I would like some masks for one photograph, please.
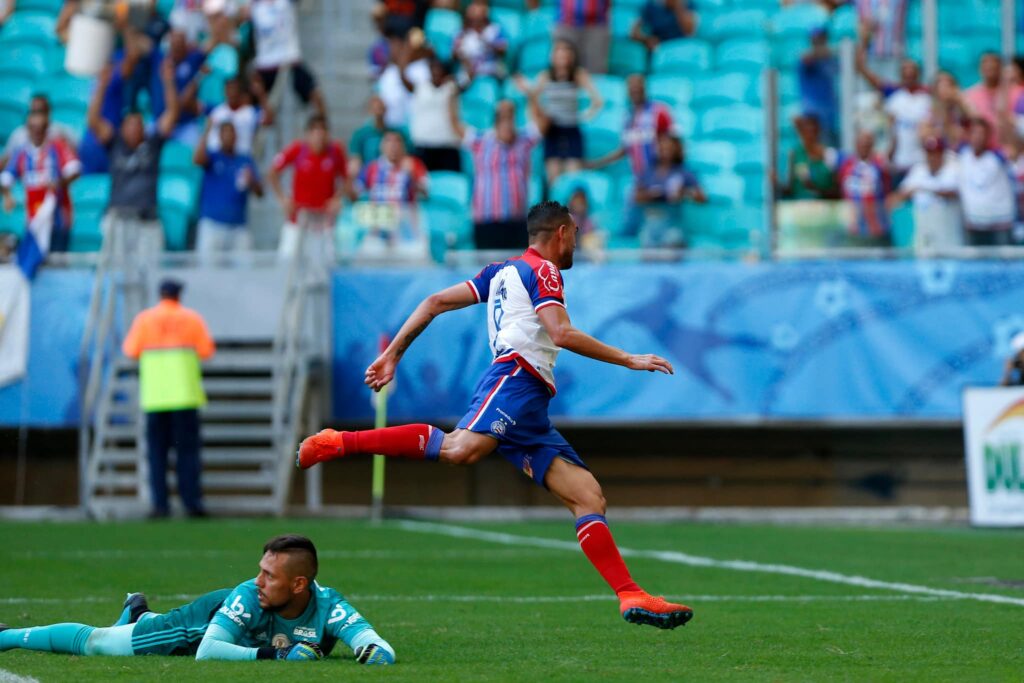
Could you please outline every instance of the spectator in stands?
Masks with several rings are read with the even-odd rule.
[[[567,204],[568,209],[575,219],[579,233],[579,244],[584,250],[598,251],[603,250],[607,243],[607,235],[595,222],[591,216],[589,198],[586,188],[581,186],[574,189]]]
[[[392,32],[388,34],[390,62],[382,73],[376,84],[376,91],[385,103],[385,121],[389,127],[404,128],[409,124],[412,95],[405,84],[406,81],[415,84],[432,79],[428,57],[429,53],[425,46],[423,33],[417,29],[411,33],[408,39]]]
[[[628,156],[635,182],[643,177],[656,159],[656,144],[658,136],[670,132],[673,126],[673,120],[669,109],[665,104],[648,99],[644,74],[632,74],[627,79],[627,90],[629,101],[629,110],[624,126],[622,137],[622,146],[604,157],[585,165],[590,168],[598,168],[608,165]]]
[[[255,40],[256,54],[254,61],[256,69],[258,90],[269,93],[273,90],[280,72],[290,70],[293,89],[304,105],[312,105],[317,115],[327,118],[327,108],[321,91],[312,72],[302,60],[295,0],[251,0],[251,4],[242,10],[242,18],[251,20]]]
[[[837,199],[840,195],[839,187],[835,173],[838,160],[838,152],[822,142],[820,124],[816,116],[805,114],[794,118],[793,123],[800,143],[788,153],[787,178],[785,185],[777,186],[781,198],[800,200],[827,199]]]
[[[968,110],[964,103],[956,78],[949,72],[941,71],[936,75],[932,92],[932,100],[929,117],[922,126],[921,135],[923,139],[935,137],[942,139],[948,149],[958,150],[965,138],[965,131],[969,118]]]
[[[161,66],[166,108],[152,129],[148,131],[139,112],[129,112],[117,128],[101,114],[104,94],[113,70],[109,66],[101,73],[87,116],[89,129],[106,149],[109,157],[111,186],[109,201],[102,228],[105,240],[111,240],[110,252],[116,263],[133,268],[143,287],[138,297],[144,297],[147,283],[164,244],[164,234],[158,216],[158,181],[160,157],[164,143],[174,130],[178,115],[177,96],[172,62],[168,59]],[[129,302],[128,312],[133,315],[143,308],[143,298]]]
[[[203,136],[194,153],[194,163],[204,169],[196,244],[197,252],[209,261],[215,253],[249,251],[252,245],[250,233],[247,228],[247,206],[249,192],[261,198],[263,191],[255,162],[249,154],[236,152],[236,129],[230,120],[223,121],[213,130],[213,118],[208,118]],[[219,139],[218,150],[208,149],[207,140],[210,133],[216,133]]]
[[[204,0],[174,0],[168,19],[172,30],[182,33],[188,45],[197,46],[209,35],[210,27],[204,9]]]
[[[279,244],[279,255],[282,260],[290,260],[297,253],[300,237],[304,232],[302,257],[309,264],[328,269],[334,263],[334,223],[341,209],[343,197],[349,192],[346,157],[342,145],[330,139],[326,118],[314,114],[307,122],[305,139],[295,141],[276,156],[268,175],[270,185],[286,216]],[[281,184],[281,174],[288,166],[294,166],[291,197],[285,194]]]
[[[909,199],[913,199],[914,231],[914,249],[918,252],[929,252],[961,246],[963,231],[960,214],[958,168],[955,157],[947,154],[946,146],[941,138],[929,138],[924,141],[926,159],[913,166],[898,188],[887,200],[887,207],[890,212]]]
[[[581,65],[591,73],[607,73],[610,40],[609,25],[610,0],[558,0],[556,7],[556,17],[557,27],[554,38],[568,40],[577,48]],[[527,5],[532,9],[536,9],[540,0],[528,0]]]
[[[798,82],[802,114],[815,116],[821,125],[823,138],[831,144],[837,143],[837,123],[838,105],[836,91],[838,76],[838,58],[829,47],[827,27],[821,26],[810,30],[810,48],[802,55],[798,68]]]
[[[431,6],[431,0],[379,0],[381,4],[385,6],[387,11],[386,25],[389,30],[403,37],[414,28],[423,29],[426,15]]]
[[[998,135],[1002,120],[1006,118],[1014,105],[1024,92],[1024,87],[1010,83],[1004,72],[1002,59],[996,52],[986,52],[980,57],[979,68],[981,81],[966,91],[964,97],[971,116],[985,119],[988,123],[991,136],[988,142],[989,146],[996,147],[1000,142]]]
[[[680,209],[683,202],[690,201],[703,204],[707,202],[707,198],[695,174],[685,167],[685,156],[682,140],[671,132],[658,136],[656,161],[643,177],[638,180],[634,192],[634,229],[638,229],[642,246],[647,248],[664,247],[683,247],[684,241]]]
[[[381,141],[381,155],[365,165],[355,183],[353,198],[364,193],[369,201],[380,203],[392,203],[415,204],[421,196],[426,198],[428,189],[427,178],[427,169],[421,160],[407,154],[404,139],[400,133],[393,131],[385,134]]]
[[[410,119],[409,132],[415,148],[415,153],[429,171],[461,171],[461,156],[458,136],[451,124],[451,111],[460,90],[448,67],[432,54],[429,58],[430,79],[414,83],[406,77],[407,55],[399,64],[399,74],[406,89],[412,93],[411,107],[414,114]]]
[[[453,55],[462,65],[465,71],[473,76],[490,76],[500,79],[506,77],[504,59],[509,47],[509,41],[500,25],[490,20],[487,3],[478,1],[470,4],[466,9],[462,30],[455,38],[453,45]]]
[[[968,244],[974,246],[1005,246],[1011,243],[1011,232],[1016,210],[1014,194],[1012,170],[1004,156],[990,147],[989,142],[992,137],[992,125],[984,118],[979,116],[971,119],[968,134],[968,142],[959,153],[960,177],[959,192],[962,203]]]
[[[854,154],[840,157],[837,175],[843,198],[851,202],[854,211],[849,229],[849,243],[853,246],[883,247],[891,245],[891,228],[885,202],[890,186],[890,179],[885,162],[874,152],[875,138],[872,132],[862,131],[857,134]]]
[[[10,214],[15,205],[11,190],[16,180],[22,181],[25,193],[26,223],[33,226],[33,240],[24,239],[19,250],[19,262],[28,278],[32,278],[48,252],[66,251],[69,244],[71,221],[71,204],[67,187],[80,175],[81,165],[70,145],[62,138],[48,137],[48,114],[30,111],[26,124],[28,141],[16,149],[0,176],[0,190],[2,194],[4,211]]]
[[[1000,383],[1001,386],[1024,386],[1024,332],[1019,332],[1010,341],[1011,353],[1010,357],[1005,361],[1004,370]]]
[[[867,65],[867,45],[862,42],[857,51],[856,58],[857,69],[869,84],[884,97],[884,109],[892,123],[892,147],[890,151],[890,161],[898,183],[913,165],[924,160],[924,153],[921,143],[921,128],[929,120],[933,98],[921,83],[919,65],[911,59],[902,60],[900,67],[900,81],[898,85],[888,83]]]
[[[184,32],[174,30],[169,33],[167,56],[173,65],[179,112],[177,126],[172,134],[171,139],[191,147],[196,145],[200,138],[201,128],[199,117],[202,112],[197,96],[201,76],[200,72],[206,58],[205,52],[190,46]],[[154,75],[150,90],[150,106],[154,118],[159,118],[164,109],[163,87],[158,70]],[[162,60],[161,52],[157,51],[153,57]]]
[[[386,107],[382,98],[375,94],[370,97],[368,104],[368,111],[370,116],[351,136],[348,149],[349,177],[356,178],[363,164],[379,156],[381,141],[385,133],[394,131],[402,135],[406,148],[413,146],[404,130],[388,126],[385,121]]]
[[[697,30],[697,15],[694,9],[694,3],[690,0],[648,0],[642,8],[639,17],[631,29],[630,36],[633,40],[643,43],[652,52],[660,43],[689,36]]]
[[[188,517],[203,517],[207,514],[202,503],[199,410],[206,402],[199,363],[212,357],[216,349],[201,315],[179,304],[182,282],[166,279],[159,286],[160,302],[135,317],[122,346],[123,353],[130,358],[139,360],[139,393],[141,407],[146,416],[146,439],[152,509],[150,518],[167,518],[170,512],[166,477],[169,451],[173,447],[176,453],[177,488]]]
[[[535,125],[530,123],[524,131],[517,131],[515,104],[509,100],[503,100],[496,105],[493,131],[482,132],[467,126],[452,111],[453,125],[473,159],[474,177],[471,210],[474,227],[474,240],[477,250],[512,250],[525,249],[527,245],[526,220],[531,172],[531,154],[541,137]]]
[[[235,150],[238,154],[249,155],[253,153],[254,142],[260,126],[272,125],[274,114],[268,103],[258,107],[254,105],[252,95],[246,91],[244,83],[240,76],[226,80],[224,86],[225,101],[211,110],[207,117],[212,123],[206,138],[206,146],[212,151],[219,151],[221,137],[219,131],[220,125],[226,122],[232,122],[235,133]]]
[[[852,0],[782,0],[780,5],[785,6],[808,4],[816,4],[830,13],[833,12],[840,7],[850,4]]]
[[[531,112],[544,134],[544,152],[546,177],[550,185],[563,173],[576,171],[581,168],[584,155],[584,145],[580,122],[594,117],[604,104],[588,72],[579,65],[575,47],[567,41],[557,39],[554,44],[549,68],[538,75],[535,84],[531,87],[521,75],[517,76],[516,84],[529,97]],[[579,109],[581,90],[587,91],[591,99],[590,107],[581,116]]]
[[[901,71],[901,66],[906,50],[906,20],[908,0],[855,0],[859,23],[859,31],[863,42],[868,48],[872,71],[889,81],[895,80]]]
[[[77,135],[73,129],[58,122],[51,121],[51,109],[48,97],[44,94],[33,94],[29,102],[28,116],[37,115],[41,117],[45,128],[46,140],[62,139],[73,147],[77,147]],[[5,167],[12,156],[18,149],[30,142],[30,136],[28,126],[23,124],[14,129],[10,134],[0,156],[0,168]]]
[[[371,16],[378,35],[367,51],[367,59],[372,79],[378,79],[390,61],[389,41],[385,33],[385,22],[387,15],[387,7],[383,4],[376,4],[371,11]]]

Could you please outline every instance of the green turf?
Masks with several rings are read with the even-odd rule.
[[[379,528],[356,522],[247,520],[191,523],[73,524],[0,524],[0,620],[17,626],[72,621],[104,625],[115,620],[125,591],[145,590],[154,608],[162,611],[184,601],[179,597],[234,585],[254,575],[262,541],[276,533],[295,530],[313,537],[322,553],[320,582],[341,590],[396,648],[400,664],[390,669],[367,669],[355,665],[347,651],[320,664],[198,662],[181,658],[77,658],[19,651],[0,653],[0,669],[43,681],[94,680],[270,680],[507,681],[676,680],[859,681],[1024,681],[1024,607],[959,599],[848,601],[843,596],[897,596],[901,593],[776,574],[680,565],[641,556],[629,560],[635,578],[649,590],[687,600],[697,615],[687,627],[667,632],[623,623],[611,599],[517,602],[519,598],[601,596],[608,590],[581,553],[557,548],[522,547],[411,531],[389,523]],[[612,527],[621,546],[636,550],[673,550],[706,557],[778,563],[970,593],[993,593],[1024,599],[1024,533],[953,529],[776,528],[760,526],[622,523]],[[479,529],[570,541],[575,539],[569,520],[564,523],[471,525]],[[765,602],[741,601],[741,596],[782,596],[788,599]]]

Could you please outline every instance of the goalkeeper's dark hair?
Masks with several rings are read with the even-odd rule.
[[[539,203],[530,208],[527,218],[527,231],[531,242],[544,233],[551,233],[561,225],[571,223],[571,217],[569,209],[559,202],[548,200]]]
[[[283,553],[289,556],[289,564],[293,564],[298,570],[295,575],[305,576],[311,585],[315,579],[318,571],[318,561],[316,547],[309,538],[295,534],[287,534],[272,538],[265,545],[263,549],[264,554],[268,553],[279,554]]]

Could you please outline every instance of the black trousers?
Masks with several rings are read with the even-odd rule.
[[[502,250],[523,251],[528,245],[528,238],[526,222],[524,218],[501,221],[474,222],[474,242],[477,250]]]
[[[154,513],[165,514],[169,513],[167,478],[168,455],[171,448],[175,448],[178,492],[188,513],[198,513],[203,511],[200,480],[201,465],[200,460],[200,429],[198,411],[194,409],[146,413],[146,433],[151,495]]]

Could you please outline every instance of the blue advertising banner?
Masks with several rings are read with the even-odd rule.
[[[585,420],[613,419],[635,421],[710,419],[959,419],[962,387],[997,383],[1012,336],[1024,328],[1024,262],[883,261],[761,264],[707,263],[598,266],[580,265],[565,274],[567,307],[575,326],[628,351],[663,355],[676,366],[675,377],[633,372],[562,352],[555,372],[559,391],[552,403],[552,416]],[[341,420],[370,420],[372,412],[369,393],[362,383],[363,371],[376,355],[378,334],[393,334],[422,297],[474,273],[439,270],[417,271],[356,270],[335,274],[334,413]],[[489,361],[484,307],[477,306],[440,317],[414,344],[400,365],[388,415],[393,420],[450,420],[464,414],[476,382]]]

